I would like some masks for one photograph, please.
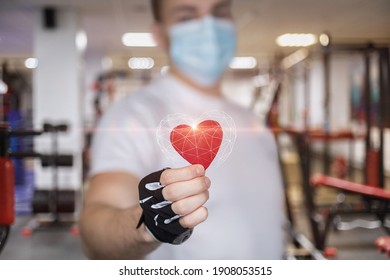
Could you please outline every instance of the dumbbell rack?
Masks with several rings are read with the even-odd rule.
[[[67,125],[59,125],[55,126],[46,124],[44,126],[44,130],[51,134],[52,152],[50,156],[41,156],[41,163],[43,168],[52,168],[52,182],[53,188],[50,190],[35,190],[32,203],[32,207],[34,216],[22,229],[22,235],[25,237],[30,237],[33,233],[35,231],[43,229],[57,229],[70,228],[72,235],[78,235],[78,230],[75,224],[76,220],[74,216],[75,208],[76,194],[74,190],[59,190],[59,167],[71,167],[73,164],[73,160],[72,156],[62,156],[58,154],[59,145],[58,144],[58,133],[67,131]]]

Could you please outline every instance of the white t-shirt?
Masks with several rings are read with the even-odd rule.
[[[173,77],[169,76],[159,80],[129,96],[108,110],[102,119],[93,140],[91,175],[113,171],[124,171],[129,172],[141,179],[148,174],[166,167],[176,167],[163,155],[156,138],[156,130],[161,120],[170,114],[183,113],[195,118],[209,110],[221,110],[232,116],[237,128],[237,136],[235,145],[229,158],[218,168],[211,166],[206,173],[212,183],[210,190],[210,198],[206,205],[210,216],[205,222],[196,227],[190,239],[181,245],[163,244],[147,257],[151,259],[281,259],[284,252],[284,210],[282,182],[278,162],[276,146],[272,133],[258,125],[252,113],[223,99],[207,96],[185,85]]]

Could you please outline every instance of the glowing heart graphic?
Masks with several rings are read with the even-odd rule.
[[[183,114],[175,114],[169,115],[161,121],[156,134],[158,143],[166,157],[170,160],[172,164],[179,165],[183,165],[183,158],[191,164],[202,164],[207,169],[215,160],[217,167],[221,164],[228,158],[232,151],[236,137],[236,128],[233,119],[228,115],[221,111],[215,110],[202,114],[202,116],[195,120]]]
[[[179,125],[173,129],[170,135],[170,140],[175,150],[185,159],[192,164],[202,164],[206,170],[208,168],[216,156],[220,148],[223,138],[223,133],[222,128],[218,122],[213,120],[206,120],[192,127],[188,125]]]

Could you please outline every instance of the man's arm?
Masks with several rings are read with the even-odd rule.
[[[138,199],[138,187],[139,179],[128,173],[105,173],[92,178],[89,190],[86,195],[84,207],[80,221],[80,228],[84,251],[89,258],[98,259],[140,259],[158,247],[160,243],[155,241],[153,237],[149,234],[144,225],[137,229],[136,227],[142,212]],[[182,216],[179,221],[184,228],[192,228],[207,219],[207,210],[203,205],[208,199],[208,189],[210,185],[210,180],[204,176],[204,169],[200,166],[194,165],[183,168],[165,170],[161,176],[161,183],[166,186],[163,191],[164,198],[172,202],[172,211]]]
[[[148,234],[143,226],[136,230],[136,226],[142,213],[142,209],[138,204],[138,186],[139,179],[128,173],[105,173],[93,177],[90,184],[88,192],[86,193],[84,207],[80,221],[80,228],[84,251],[89,258],[98,259],[140,259],[153,250],[158,247],[158,243]]]

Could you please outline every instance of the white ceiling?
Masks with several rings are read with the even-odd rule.
[[[239,42],[239,55],[270,56],[281,50],[275,45],[275,40],[278,35],[289,32],[306,33],[319,33],[326,31],[330,33],[335,41],[360,41],[370,40],[390,42],[390,0],[234,0],[234,11],[239,28],[240,35]],[[32,54],[33,28],[37,12],[43,5],[51,5],[63,7],[73,7],[80,10],[81,16],[81,23],[88,35],[88,45],[89,51],[120,55],[142,55],[146,54],[158,56],[159,52],[155,49],[130,49],[122,46],[120,39],[124,32],[135,31],[139,32],[148,31],[151,21],[151,16],[149,8],[149,0],[0,0],[0,56]]]

